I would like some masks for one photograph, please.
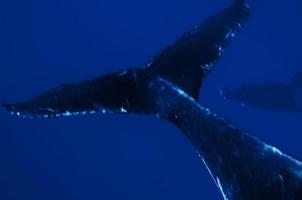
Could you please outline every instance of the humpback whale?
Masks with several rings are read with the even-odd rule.
[[[1,104],[12,115],[24,118],[41,118],[64,117],[83,114],[134,113],[155,115],[172,123],[182,130],[194,146],[214,180],[225,200],[251,200],[268,199],[279,200],[292,199],[302,199],[302,163],[282,153],[277,149],[249,135],[239,128],[197,103],[199,96],[199,90],[204,79],[211,70],[223,52],[242,27],[249,15],[250,9],[245,0],[235,0],[231,5],[217,14],[208,18],[200,25],[196,27],[156,56],[141,69],[131,69],[102,76],[91,80],[59,86],[23,103],[7,104]]]
[[[273,81],[266,82],[259,84],[254,84],[244,85],[238,88],[232,89],[228,88],[221,90],[220,94],[226,99],[244,106],[248,106],[265,110],[272,111],[281,111],[302,112],[302,71],[294,75],[290,83]]]

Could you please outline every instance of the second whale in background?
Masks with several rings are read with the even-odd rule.
[[[290,83],[274,81],[270,81],[258,84],[252,84],[244,85],[238,88],[232,88],[234,89],[226,88],[221,90],[220,93],[224,98],[233,102],[238,103],[243,106],[247,106],[261,109],[271,111],[283,111],[298,112],[302,112],[302,71],[295,74]]]

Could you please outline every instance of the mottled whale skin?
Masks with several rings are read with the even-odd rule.
[[[295,74],[295,75],[290,83],[282,82],[272,81],[261,83],[244,85],[238,88],[232,88],[234,89],[226,88],[221,90],[221,94],[225,99],[239,104],[243,106],[247,106],[264,110],[271,111],[276,111],[281,112],[285,111],[289,112],[302,112],[302,71]]]
[[[299,161],[283,153],[278,149],[259,140],[225,119],[218,116],[214,113],[200,105],[191,97],[173,84],[163,79],[159,78],[150,84],[151,96],[160,99],[160,101],[156,101],[160,111],[160,116],[176,125],[187,137],[193,144],[212,177],[222,194],[225,200],[302,200],[302,163]]]
[[[87,81],[63,85],[48,91],[26,102],[14,104],[3,104],[3,107],[13,115],[23,118],[48,118],[90,114],[127,113],[153,114],[163,119],[171,122],[181,129],[195,147],[225,199],[232,200],[295,200],[302,199],[301,189],[302,167],[300,162],[282,153],[277,149],[249,135],[237,127],[198,104],[199,90],[203,80],[212,68],[224,50],[236,35],[249,15],[249,8],[245,0],[235,0],[231,5],[214,16],[208,18],[202,23],[152,59],[144,69],[131,69],[106,75]]]

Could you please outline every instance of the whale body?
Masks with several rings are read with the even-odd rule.
[[[159,108],[161,117],[171,122],[180,129],[184,133],[194,146],[222,195],[225,200],[298,200],[302,199],[302,162],[297,160],[282,152],[277,148],[266,143],[252,136],[245,131],[234,124],[216,114],[209,109],[202,106],[191,97],[173,84],[163,79],[159,78],[149,85],[154,98],[159,98],[161,101],[156,101]]]

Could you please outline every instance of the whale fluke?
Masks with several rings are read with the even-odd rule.
[[[249,16],[250,12],[249,5],[243,0],[235,0],[230,6],[213,16],[209,17],[198,26],[197,26],[192,30],[184,35],[173,44],[154,57],[147,65],[147,72],[153,74],[159,75],[175,84],[195,99],[198,99],[199,95],[199,90],[203,80],[213,67],[224,51],[242,28],[244,23]]]
[[[123,112],[146,113],[156,113],[157,111],[146,105],[145,92],[143,89],[148,81],[156,76],[160,76],[172,82],[185,91],[194,98],[198,100],[199,89],[202,81],[208,73],[222,53],[236,35],[249,15],[249,8],[244,0],[235,0],[231,5],[214,16],[210,17],[190,32],[186,34],[181,38],[154,58],[153,61],[146,65],[146,69],[131,69],[119,72],[82,82],[64,85],[48,91],[33,99],[23,103],[13,104],[5,104],[4,107],[13,115],[24,117],[57,117],[93,113],[108,113]]]
[[[143,77],[141,69],[133,69],[102,76],[97,78],[82,82],[63,85],[43,93],[40,95],[30,100],[23,103],[13,104],[1,104],[6,109],[13,115],[28,118],[36,118],[34,117],[45,118],[58,117],[99,113],[103,114],[112,113],[123,113],[137,109],[140,105],[139,101],[142,101],[139,95],[139,90],[142,84],[139,83]]]

